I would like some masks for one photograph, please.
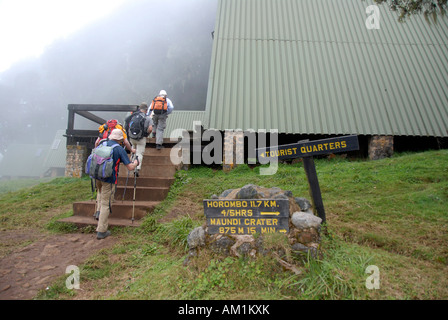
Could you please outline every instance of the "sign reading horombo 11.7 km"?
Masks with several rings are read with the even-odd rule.
[[[275,232],[285,233],[289,232],[289,200],[285,199],[249,199],[245,200],[204,200],[204,212],[207,220],[208,234],[230,234],[237,235],[261,233],[277,233]]]

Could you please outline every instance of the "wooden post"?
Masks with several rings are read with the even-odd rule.
[[[313,203],[313,210],[321,219],[324,224],[326,221],[326,216],[317,175],[313,156],[334,153],[349,152],[347,151],[359,150],[359,146],[358,137],[355,135],[348,135],[350,136],[337,137],[312,141],[306,140],[302,140],[295,144],[276,146],[274,150],[271,151],[271,147],[267,148],[262,148],[256,149],[257,158],[272,159],[286,159],[303,158],[304,167],[307,177],[309,185],[310,193]]]
[[[303,159],[304,169],[307,176],[308,181],[310,190],[310,194],[312,198],[313,203],[313,207],[318,215],[322,220],[322,224],[326,222],[326,218],[325,211],[322,198],[316,170],[314,161],[314,157],[304,157]]]

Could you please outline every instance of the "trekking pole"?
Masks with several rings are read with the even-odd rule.
[[[132,225],[134,221],[135,209],[135,203],[136,193],[136,189],[137,173],[136,175],[137,169],[137,165],[134,170],[134,189],[133,202],[132,219]],[[136,156],[137,163],[139,161],[138,158],[138,156]]]
[[[125,195],[128,183],[130,171],[128,170],[126,181],[124,190],[122,198],[122,202],[124,202]],[[131,162],[132,162],[135,155],[136,154],[132,154],[131,158]]]

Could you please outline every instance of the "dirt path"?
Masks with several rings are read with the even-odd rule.
[[[39,290],[47,288],[55,279],[66,274],[66,267],[72,265],[79,266],[90,256],[102,249],[109,247],[117,242],[117,238],[112,236],[102,240],[96,240],[96,234],[86,234],[78,233],[74,234],[52,235],[43,235],[30,232],[18,231],[0,231],[0,243],[2,247],[2,251],[0,257],[0,300],[24,300],[31,299],[37,294]]]

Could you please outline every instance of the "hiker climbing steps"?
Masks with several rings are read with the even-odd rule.
[[[114,198],[111,204],[112,211],[109,217],[109,226],[139,226],[142,218],[151,213],[158,204],[165,199],[168,194],[170,186],[174,181],[174,177],[176,170],[176,166],[171,163],[170,156],[171,148],[176,144],[168,139],[164,139],[164,148],[160,150],[156,150],[155,138],[147,138],[147,142],[143,158],[142,166],[138,176],[135,181],[136,186],[134,202],[134,172],[130,172],[128,178],[128,170],[122,163],[120,167],[117,187],[115,193]],[[96,209],[96,203],[94,199],[90,201],[79,202],[73,203],[73,216],[60,220],[62,222],[73,223],[79,225],[97,225],[97,220],[94,219],[93,215]]]

